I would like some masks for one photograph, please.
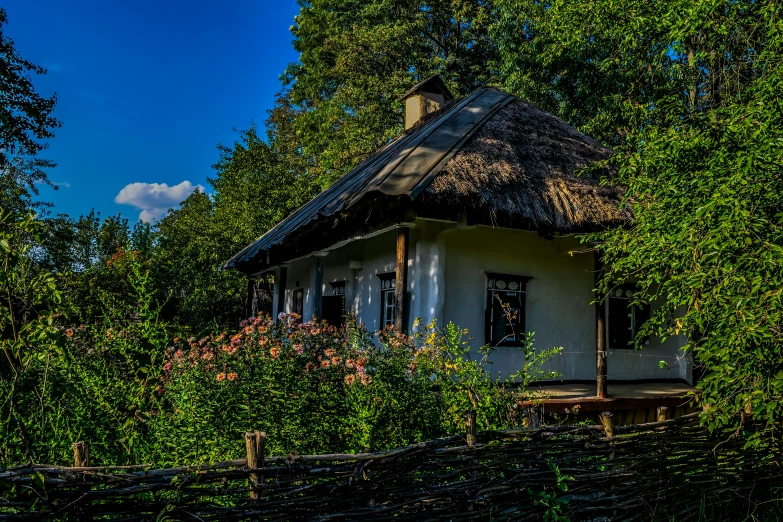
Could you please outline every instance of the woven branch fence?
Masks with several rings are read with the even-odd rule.
[[[476,433],[469,414],[467,433],[377,453],[279,457],[264,455],[265,434],[258,432],[246,434],[247,459],[171,469],[148,470],[141,467],[89,467],[88,448],[82,442],[73,445],[79,468],[32,465],[0,470],[0,519],[29,520],[312,520],[353,520],[370,517],[374,520],[541,520],[546,512],[551,520],[719,520],[770,519],[758,513],[783,513],[777,503],[783,487],[780,446],[745,450],[745,438],[736,432],[709,433],[698,424],[697,414],[642,425],[612,426],[610,414],[604,414],[600,426],[551,426]],[[754,429],[747,420],[744,428]]]

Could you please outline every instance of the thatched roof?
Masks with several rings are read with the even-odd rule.
[[[264,253],[293,241],[328,217],[344,217],[351,208],[371,197],[406,198],[413,207],[465,209],[482,221],[556,232],[589,230],[616,224],[628,219],[630,215],[619,209],[620,193],[615,189],[599,186],[597,172],[577,178],[577,171],[609,155],[610,151],[557,118],[520,99],[497,90],[482,88],[462,98],[451,101],[438,111],[429,115],[394,141],[368,159],[227,262],[225,268],[265,265],[258,261]],[[313,245],[314,250],[328,245]]]
[[[459,205],[471,208],[474,214],[482,212],[510,217],[529,222],[533,227],[563,232],[592,229],[622,222],[631,217],[619,205],[621,194],[617,188],[599,185],[600,175],[612,174],[604,169],[575,175],[582,169],[609,156],[610,151],[594,140],[580,133],[561,120],[525,101],[516,98],[485,123],[443,168],[423,194],[428,200],[449,205]]]

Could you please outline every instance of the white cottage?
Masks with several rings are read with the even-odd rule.
[[[451,322],[470,330],[475,348],[487,342],[497,346],[492,368],[508,374],[521,367],[520,352],[515,349],[525,332],[535,332],[536,347],[563,347],[563,352],[550,366],[562,375],[561,396],[586,395],[607,396],[606,381],[610,381],[609,394],[639,396],[643,383],[669,383],[669,387],[647,386],[655,398],[680,396],[692,381],[691,361],[680,352],[685,338],[648,339],[644,350],[634,350],[630,341],[651,310],[628,308],[631,287],[617,287],[598,308],[592,304],[597,259],[572,234],[627,224],[631,217],[620,207],[618,190],[598,185],[599,172],[576,176],[578,170],[608,156],[610,151],[557,118],[520,99],[497,90],[482,88],[456,100],[437,76],[421,83],[404,95],[406,132],[225,263],[253,279],[274,272],[274,313],[297,312],[307,321],[319,317],[336,324],[349,311],[372,330],[390,326],[410,331],[416,319],[441,325]],[[501,309],[501,301],[517,311],[516,324],[509,324]]]

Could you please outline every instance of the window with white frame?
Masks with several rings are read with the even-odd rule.
[[[494,273],[487,273],[485,331],[485,342],[493,346],[518,346],[525,340],[525,307],[527,283],[532,278],[517,275]]]
[[[396,302],[395,298],[396,290],[396,273],[390,272],[391,273],[378,274],[381,286],[381,301],[380,328],[383,329],[394,326],[396,307]]]

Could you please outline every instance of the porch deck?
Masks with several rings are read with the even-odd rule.
[[[662,406],[667,407],[667,418],[674,418],[698,410],[692,404],[692,392],[697,392],[696,388],[685,383],[673,382],[609,382],[608,387],[608,397],[603,399],[596,396],[596,383],[575,383],[547,384],[529,387],[541,393],[541,397],[535,401],[525,401],[527,405],[537,404],[542,406],[545,414],[575,416],[580,420],[592,418],[605,411],[611,411],[615,416],[615,424],[620,425],[625,424],[651,422],[656,420],[656,409]]]

